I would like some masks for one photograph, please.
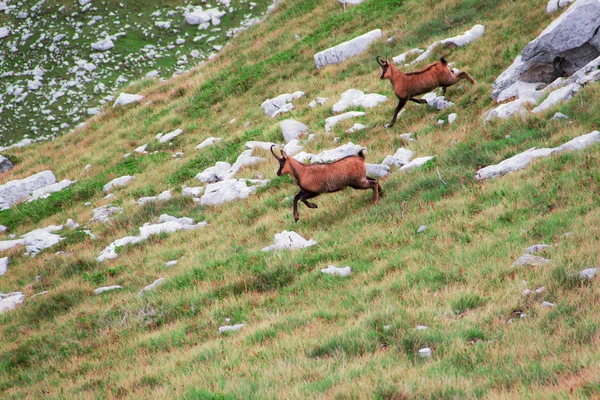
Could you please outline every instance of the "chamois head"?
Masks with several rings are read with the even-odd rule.
[[[391,79],[391,75],[389,67],[390,65],[388,60],[383,61],[380,57],[381,56],[376,56],[376,60],[381,67],[382,69],[382,73],[380,77],[381,80],[387,79]]]
[[[273,150],[274,146],[276,145],[272,145],[270,149],[273,155],[279,162],[279,168],[277,172],[277,176],[281,176],[292,172],[288,160],[288,155],[284,152],[286,151],[281,150],[281,157],[277,156]]]

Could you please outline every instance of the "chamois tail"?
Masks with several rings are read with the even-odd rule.
[[[362,149],[358,152],[358,156],[364,159],[366,158],[367,150],[368,149]]]
[[[440,59],[440,61],[443,65],[447,65],[448,63],[444,56],[443,55]]]

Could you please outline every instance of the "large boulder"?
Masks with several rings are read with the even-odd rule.
[[[303,97],[305,93],[301,91],[297,91],[292,93],[286,93],[278,96],[274,98],[265,100],[261,105],[261,107],[267,116],[273,118],[281,113],[288,112],[295,108],[291,102],[295,99],[299,99]]]
[[[314,58],[316,66],[319,69],[330,64],[338,64],[349,58],[360,54],[367,50],[371,43],[377,39],[382,37],[382,32],[380,29],[376,29],[353,39],[330,48],[315,54]]]
[[[28,199],[33,192],[44,187],[56,183],[56,179],[54,175],[50,170],[46,170],[23,179],[10,181],[3,185],[0,185],[0,210],[7,209],[17,202]]]
[[[552,23],[534,40],[529,43],[515,60],[512,65],[497,78],[493,86],[492,99],[497,100],[503,91],[509,88],[516,82],[520,81],[532,83],[550,83],[562,76],[570,76],[600,55],[600,0],[578,0],[564,13]]]
[[[11,170],[14,166],[12,162],[7,158],[1,155],[0,156],[0,173],[2,173]]]
[[[298,139],[302,135],[308,133],[308,127],[304,124],[298,121],[292,119],[288,119],[280,122],[280,127],[282,131],[283,136],[287,144],[288,143],[293,140]]]
[[[338,113],[344,111],[349,107],[358,107],[369,108],[377,106],[380,103],[387,101],[388,97],[375,93],[368,94],[356,89],[350,89],[343,93],[342,94],[340,100],[333,105],[333,112]]]

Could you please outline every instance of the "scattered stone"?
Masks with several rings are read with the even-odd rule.
[[[453,103],[448,101],[446,101],[444,96],[439,96],[434,92],[430,92],[426,94],[421,98],[421,99],[426,101],[428,105],[432,108],[439,110],[441,110],[449,107],[453,105]]]
[[[4,241],[0,241],[0,252],[20,245],[24,245],[26,249],[25,253],[33,257],[41,251],[56,244],[65,238],[63,238],[53,232],[62,230],[62,226],[49,225],[48,227],[34,230],[27,233],[21,236],[21,239],[16,239]]]
[[[273,118],[281,113],[288,112],[294,109],[294,105],[291,103],[294,99],[298,99],[303,97],[306,93],[299,91],[292,93],[288,93],[280,95],[272,99],[268,99],[263,102],[261,107],[267,116]]]
[[[432,356],[432,352],[431,348],[426,347],[418,350],[418,355],[424,358],[431,358]]]
[[[22,292],[14,292],[6,294],[0,293],[0,314],[16,309],[18,305],[22,304],[26,298]]]
[[[138,297],[142,297],[146,291],[147,292],[154,290],[157,287],[161,285],[166,281],[165,278],[159,278],[152,283],[153,284],[148,285],[141,290],[138,294]]]
[[[5,226],[3,225],[0,225],[0,232],[5,232],[9,229]]]
[[[43,187],[32,192],[27,202],[31,202],[41,198],[47,198],[53,193],[60,191],[70,186],[77,182],[66,179],[65,180],[49,185]]]
[[[66,223],[65,222],[65,226],[71,229],[75,229],[79,227],[80,226],[79,224],[74,222],[72,219],[68,219]]]
[[[525,251],[526,254],[533,254],[544,250],[552,246],[544,244],[536,244],[536,245],[526,248]]]
[[[171,267],[177,265],[178,261],[179,260],[171,260],[173,261],[169,261],[164,264],[164,266],[168,268],[169,267]]]
[[[8,267],[9,259],[8,257],[2,257],[4,258],[0,258],[0,276],[5,275],[7,271]]]
[[[355,155],[363,148],[362,146],[353,144],[354,143],[350,142],[346,144],[331,150],[326,150],[316,155],[304,152],[299,153],[292,158],[304,163],[312,163],[310,164],[319,163],[332,162],[348,156]]]
[[[107,286],[98,288],[94,290],[94,293],[97,295],[101,294],[105,292],[111,291],[113,290],[122,289],[122,286],[116,285],[112,285],[114,286]]]
[[[6,172],[10,170],[14,167],[14,164],[7,158],[1,155],[0,156],[0,174],[4,172]]]
[[[412,137],[413,133],[405,133],[407,134],[403,134],[399,135],[399,138],[404,141],[407,142],[413,142],[417,141],[413,138]]]
[[[218,333],[221,334],[225,332],[236,331],[238,331],[246,325],[244,324],[235,324],[237,325],[230,326],[228,325],[222,326],[218,329]]]
[[[556,112],[552,118],[552,120],[565,119],[569,120],[569,117],[564,114],[560,113],[561,112]]]
[[[206,188],[204,194],[201,198],[201,205],[218,205],[238,199],[244,199],[259,188],[268,184],[269,180],[244,180],[231,179],[209,184]],[[248,186],[246,182],[250,182],[254,186]]]
[[[341,95],[341,99],[333,105],[333,112],[338,113],[344,111],[349,107],[355,107],[372,108],[388,100],[388,97],[376,93],[368,94],[356,89],[349,89]]]
[[[573,232],[568,232],[564,234],[563,237],[565,238],[569,238],[574,236],[576,234]]]
[[[397,56],[392,58],[392,62],[396,64],[404,64],[404,61],[405,63],[407,57],[413,55],[419,55],[425,52],[424,51],[424,50],[418,48],[414,48]]]
[[[320,97],[316,97],[316,99],[312,101],[307,105],[312,108],[316,108],[317,106],[325,104],[325,103],[327,100],[327,98]]]
[[[335,125],[341,121],[351,118],[356,117],[361,117],[366,115],[366,113],[364,112],[360,112],[353,111],[335,116],[330,117],[325,119],[325,128],[326,132],[329,132]]]
[[[449,46],[456,46],[461,47],[474,41],[481,37],[484,32],[484,26],[480,25],[475,25],[473,28],[461,35],[457,35],[457,36],[432,43],[423,53],[408,65],[412,65],[421,62],[428,58],[433,52],[436,48],[442,45]]]
[[[339,268],[333,265],[329,265],[328,268],[321,269],[321,272],[330,275],[347,276],[351,275],[352,269],[351,271],[351,267],[347,266],[342,268]]]
[[[147,197],[143,197],[138,200],[138,204],[142,205],[149,202],[156,201],[162,201],[162,202],[170,200],[172,198],[172,194],[170,190],[166,190],[157,196]]]
[[[305,248],[318,244],[314,239],[307,240],[302,237],[294,231],[285,231],[285,230],[280,233],[274,235],[274,244],[266,247],[261,250],[265,252],[267,251],[278,250],[292,250],[301,248]]]
[[[540,266],[544,265],[550,262],[551,261],[547,259],[539,256],[534,256],[530,254],[524,254],[515,261],[512,265],[513,267],[521,265]]]
[[[448,115],[448,122],[449,124],[453,124],[457,117],[457,114],[456,113],[452,113]]]
[[[122,106],[135,102],[139,102],[145,97],[141,95],[133,94],[121,93],[116,100],[113,106],[113,108],[117,107],[118,106]]]
[[[402,148],[398,148],[396,152],[393,156],[389,155],[385,158],[382,164],[392,166],[400,167],[409,163],[411,159],[414,155],[414,152],[410,150]]]
[[[593,279],[598,272],[599,269],[597,268],[588,268],[579,272],[578,277],[579,275],[579,279]]]
[[[116,207],[110,204],[104,206],[97,208],[93,210],[93,216],[90,220],[90,222],[100,222],[104,223],[110,220],[113,215],[123,212],[123,208]]]
[[[388,331],[391,330],[391,325],[385,325],[383,328],[384,331]]]
[[[353,39],[318,53],[314,55],[315,64],[318,69],[330,64],[338,64],[349,58],[360,54],[367,50],[372,42],[382,37],[382,32],[380,29],[376,29]]]
[[[531,290],[527,289],[525,289],[522,293],[522,295],[526,297],[527,296],[528,296],[532,293]]]
[[[366,163],[366,172],[368,176],[376,178],[379,178],[387,176],[390,172],[390,168],[388,165],[380,164],[374,164]]]
[[[445,121],[441,119],[437,121],[438,126],[439,125],[443,125],[445,122]]]
[[[0,210],[8,209],[18,202],[28,199],[34,191],[52,185],[56,183],[56,179],[54,175],[50,170],[46,170],[23,179],[10,181],[0,186]]]
[[[541,287],[535,290],[535,294],[542,294],[546,292],[547,292],[547,291],[546,287]]]
[[[91,45],[92,49],[98,51],[105,51],[110,49],[114,47],[114,45],[113,41],[109,38],[105,38],[96,42]]]
[[[416,331],[426,330],[429,328],[426,326],[422,325],[418,325],[413,329]]]
[[[280,122],[280,127],[282,131],[283,136],[287,144],[292,140],[298,139],[302,135],[308,133],[308,127],[304,124],[292,119],[288,119]]]
[[[425,225],[423,225],[419,227],[417,231],[417,233],[421,233],[425,231],[427,228],[427,226]]]
[[[209,146],[222,140],[222,138],[210,137],[206,139],[203,142],[194,148],[197,150],[199,150],[201,149]]]
[[[199,6],[191,12],[185,14],[185,23],[192,25],[199,25],[206,24],[210,22],[214,25],[220,25],[220,18],[225,15],[225,12],[221,11],[218,9],[213,9],[211,8],[204,10]]]
[[[559,103],[564,102],[572,98],[581,88],[581,84],[573,83],[569,85],[556,90],[550,93],[550,95],[539,105],[532,110],[532,113],[539,113],[545,111],[550,108]]]
[[[4,38],[8,36],[9,36],[10,32],[10,28],[8,27],[0,27],[0,39]]]
[[[300,152],[302,150],[303,146],[300,145],[300,141],[298,139],[294,139],[289,142],[284,146],[284,150],[288,156],[293,156]]]
[[[354,133],[368,128],[368,126],[357,123],[350,128],[351,129],[346,130],[346,133]]]
[[[116,187],[123,187],[127,185],[130,181],[134,179],[134,176],[131,176],[127,175],[111,180],[111,181],[104,185],[103,190],[106,194],[107,193],[111,191]]]
[[[546,301],[543,301],[541,305],[542,308],[551,308],[556,307],[556,304],[551,303]]]
[[[547,5],[547,7],[546,12],[550,14],[551,13],[556,12],[559,8],[563,8],[567,6],[575,0],[550,0]]]
[[[516,114],[523,116],[527,113],[526,105],[536,105],[535,100],[531,98],[526,98],[522,99],[517,99],[508,103],[499,106],[487,112],[485,122],[487,122],[495,118],[504,119]]]
[[[435,157],[436,156],[426,156],[424,157],[420,157],[416,158],[407,164],[402,166],[399,170],[400,171],[406,171],[412,169],[417,168],[422,166]]]
[[[177,129],[173,131],[166,134],[159,133],[156,137],[156,138],[159,142],[160,143],[165,143],[169,142],[176,137],[180,135],[184,131],[181,129]]]
[[[498,177],[507,173],[523,169],[529,165],[535,158],[545,157],[565,151],[581,150],[595,143],[600,142],[600,131],[595,131],[578,137],[562,145],[555,148],[549,148],[539,149],[533,148],[505,160],[498,164],[485,167],[479,170],[475,176],[475,179],[480,180]]]
[[[140,146],[135,149],[134,148],[134,152],[139,153],[146,153],[146,149],[148,145],[148,143],[145,144]]]
[[[204,187],[201,186],[197,187],[191,187],[183,186],[182,189],[182,196],[200,197],[204,190]]]

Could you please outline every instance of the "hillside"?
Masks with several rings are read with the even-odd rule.
[[[144,98],[119,108],[107,103],[84,126],[54,139],[3,152],[16,166],[0,175],[0,185],[50,169],[58,180],[78,181],[48,197],[13,205],[0,213],[0,243],[49,226],[40,236],[64,238],[45,250],[35,240],[0,252],[9,259],[6,273],[0,277],[0,293],[23,292],[24,303],[0,315],[0,389],[6,398],[53,398],[172,397],[196,399],[262,398],[591,398],[600,392],[600,292],[597,279],[580,279],[578,272],[600,264],[600,145],[539,158],[521,170],[492,179],[475,180],[476,172],[532,148],[555,148],[600,127],[600,87],[591,81],[570,99],[541,112],[484,122],[487,112],[497,106],[491,98],[493,82],[562,11],[546,13],[547,1],[455,0],[368,0],[353,7],[334,0],[281,1],[263,22],[241,32],[215,58],[185,74],[167,80],[141,79],[124,91]],[[393,172],[380,180],[384,193],[378,205],[371,205],[371,191],[346,190],[314,198],[318,210],[299,205],[300,221],[293,221],[291,199],[299,190],[289,175],[277,177],[278,164],[267,150],[257,148],[250,152],[265,159],[252,163],[242,155],[249,141],[284,143],[280,122],[290,118],[307,125],[312,140],[300,139],[301,151],[316,154],[351,142],[368,149],[367,162],[378,164],[402,146],[418,157],[436,156],[417,169]],[[479,23],[486,28],[480,39],[461,47],[437,47],[426,60],[402,69],[418,70],[443,56],[477,80],[476,86],[464,81],[447,89],[446,99],[455,104],[442,110],[409,102],[393,128],[385,128],[397,103],[390,82],[381,79],[375,55],[389,58],[463,33]],[[257,188],[245,198],[214,206],[186,194],[190,187],[208,186],[194,177],[219,162],[248,162],[235,175],[235,179],[253,179]],[[326,134],[325,122],[343,93],[352,88],[389,97],[375,108],[351,107],[345,111],[364,111],[366,115],[339,122]],[[315,68],[314,54],[376,29],[384,33],[365,52],[338,64]],[[263,251],[281,231],[293,231],[317,244],[300,250]],[[265,100],[300,90],[306,94],[292,101],[294,108],[271,119],[260,106]],[[104,222],[90,221],[95,209],[109,205],[120,208]],[[549,244],[524,265],[513,265],[532,245]],[[127,185],[113,188],[108,198],[104,185],[121,176],[135,176]],[[329,265],[352,268],[349,277],[321,273]],[[141,197],[156,196],[168,190],[173,194],[168,200],[139,203]],[[183,132],[162,144],[156,137],[179,129]],[[168,219],[170,231],[144,235]],[[223,139],[199,150],[194,148],[210,136]],[[97,294],[93,290],[116,285],[122,288]],[[328,98],[322,106],[308,106],[317,97]],[[241,329],[221,333],[220,327],[241,325]],[[347,133],[356,122],[368,129]],[[551,119],[559,111],[570,119]],[[133,151],[146,144],[145,153]],[[161,278],[155,287],[141,290]]]

